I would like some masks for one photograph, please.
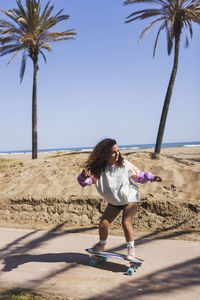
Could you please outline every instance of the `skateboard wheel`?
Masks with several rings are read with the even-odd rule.
[[[107,257],[102,257],[104,258],[101,260],[106,261],[109,259]]]
[[[126,274],[130,276],[132,276],[134,273],[135,272],[133,268],[131,267],[127,270]]]
[[[90,259],[89,261],[89,265],[92,266],[96,266],[97,262],[95,259]]]

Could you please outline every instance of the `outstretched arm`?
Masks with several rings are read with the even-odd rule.
[[[139,172],[138,176],[132,175],[131,178],[132,179],[136,182],[138,183],[142,183],[142,184],[147,182],[148,181],[152,181],[150,182],[154,181],[155,176],[151,173],[149,172],[145,172],[139,171]]]
[[[130,177],[130,178],[136,182],[141,183],[146,183],[148,181],[155,182],[153,181],[160,182],[162,181],[162,178],[149,172],[144,172],[140,170],[135,166],[131,165],[133,164],[128,161],[125,161],[125,163],[129,171]]]
[[[141,183],[143,184],[147,182],[147,181],[156,182],[161,182],[162,180],[162,178],[149,172],[144,172],[140,171],[139,174],[139,176],[138,177],[132,176],[130,177],[136,182]]]
[[[90,171],[89,171],[85,169],[83,169],[81,173],[78,175],[77,179],[80,185],[83,187],[92,185],[94,182],[95,184],[93,176],[91,175]]]

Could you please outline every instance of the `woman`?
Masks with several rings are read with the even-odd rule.
[[[88,159],[85,168],[78,176],[78,181],[82,187],[83,187],[95,184],[98,191],[108,203],[107,207],[101,219],[99,227],[99,242],[92,247],[93,251],[104,251],[106,242],[108,235],[108,229],[110,225],[116,218],[119,214],[121,210],[123,211],[122,222],[125,238],[127,242],[127,259],[132,260],[135,256],[134,237],[132,225],[132,219],[136,213],[138,206],[139,199],[138,192],[138,188],[132,181],[132,180],[139,183],[144,183],[148,181],[155,181],[160,182],[162,181],[161,177],[152,174],[148,172],[142,172],[128,161],[123,159],[117,145],[116,141],[112,139],[104,139],[95,146]]]

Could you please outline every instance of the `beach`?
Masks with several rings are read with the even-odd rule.
[[[0,182],[1,190],[0,194],[1,208],[0,226],[4,226],[34,229],[51,229],[57,227],[61,230],[69,230],[74,227],[79,228],[91,227],[91,231],[97,232],[98,223],[107,204],[98,193],[95,186],[82,188],[77,182],[77,175],[81,171],[90,152],[84,151],[63,151],[59,152],[39,153],[37,160],[31,160],[31,154],[0,155]],[[153,149],[137,150],[121,150],[123,157],[138,167],[141,171],[149,171],[162,177],[162,183],[155,183],[137,184],[139,188],[140,202],[138,212],[133,221],[133,225],[137,234],[144,233],[154,233],[162,235],[163,230],[173,238],[190,239],[194,240],[199,239],[199,232],[200,190],[199,186],[200,180],[200,147],[178,147],[176,148],[163,148],[159,158],[154,161],[151,157]],[[124,234],[121,230],[121,216],[111,226],[111,233]]]
[[[110,260],[106,262],[101,262],[95,267],[89,266],[89,256],[84,250],[93,245],[98,239],[98,225],[102,214],[106,206],[104,199],[97,193],[95,186],[82,188],[77,181],[77,175],[81,171],[90,152],[78,151],[39,153],[37,160],[31,160],[31,154],[21,154],[0,156],[0,224],[1,246],[0,269],[1,267],[0,294],[7,299],[8,295],[34,295],[37,300],[57,299],[61,300],[96,299],[141,299],[145,300],[162,299],[197,299],[199,294],[199,253],[200,237],[199,233],[200,211],[200,147],[179,147],[177,148],[163,148],[159,158],[155,160],[151,158],[153,149],[137,150],[122,150],[123,157],[131,162],[143,171],[149,171],[162,177],[162,183],[148,182],[144,184],[138,184],[140,200],[138,211],[133,221],[135,243],[137,255],[145,261],[141,268],[132,276],[125,275],[128,265],[127,261]],[[106,250],[124,254],[127,249],[121,224],[121,214],[111,226]]]

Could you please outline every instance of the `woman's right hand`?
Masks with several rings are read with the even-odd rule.
[[[83,178],[87,178],[91,176],[91,172],[89,170],[85,169],[83,169],[81,174]]]

